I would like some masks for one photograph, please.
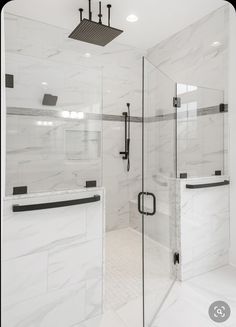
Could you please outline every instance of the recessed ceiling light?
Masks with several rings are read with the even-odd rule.
[[[84,56],[86,58],[90,58],[91,56],[91,54],[89,53],[85,53]]]
[[[43,82],[41,83],[43,86],[47,86],[49,84],[47,82]]]
[[[210,45],[214,47],[219,47],[221,44],[221,42],[217,41],[215,41]]]
[[[127,16],[126,20],[129,22],[134,22],[138,21],[138,17],[136,15],[132,14],[128,15],[130,16]]]

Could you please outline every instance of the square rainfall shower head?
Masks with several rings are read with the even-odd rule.
[[[69,36],[69,38],[101,46],[105,46],[106,45],[122,33],[124,31],[109,26],[86,19],[83,19],[81,22],[73,31]]]

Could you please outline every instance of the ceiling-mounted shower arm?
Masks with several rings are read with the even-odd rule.
[[[110,11],[112,6],[110,5],[112,4],[108,4],[107,6],[108,10],[108,25],[110,28]]]
[[[99,1],[99,15],[98,13],[99,20],[99,24],[102,24],[102,18],[101,5],[101,1]]]

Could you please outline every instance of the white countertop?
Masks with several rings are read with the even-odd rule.
[[[13,200],[35,198],[44,197],[46,196],[51,197],[49,196],[63,195],[79,193],[86,193],[100,191],[104,191],[104,187],[93,187],[89,188],[73,189],[67,190],[55,191],[47,192],[35,193],[31,193],[19,195],[11,195],[4,197],[4,201]]]

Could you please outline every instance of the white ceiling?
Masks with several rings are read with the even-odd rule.
[[[103,0],[102,2],[105,24],[107,20],[107,13],[106,4],[112,3],[111,20],[111,26],[123,29],[124,33],[116,39],[118,42],[136,47],[145,50],[150,48],[166,38],[170,36],[203,17],[212,11],[227,3],[222,0]],[[67,29],[72,31],[79,22],[79,12],[76,10],[81,7],[85,9],[84,16],[88,16],[88,0],[14,0],[7,3],[5,7],[6,12],[22,16]],[[137,23],[127,23],[126,18],[130,13],[135,14],[140,18]],[[98,5],[98,0],[92,0],[93,18],[97,21]]]

